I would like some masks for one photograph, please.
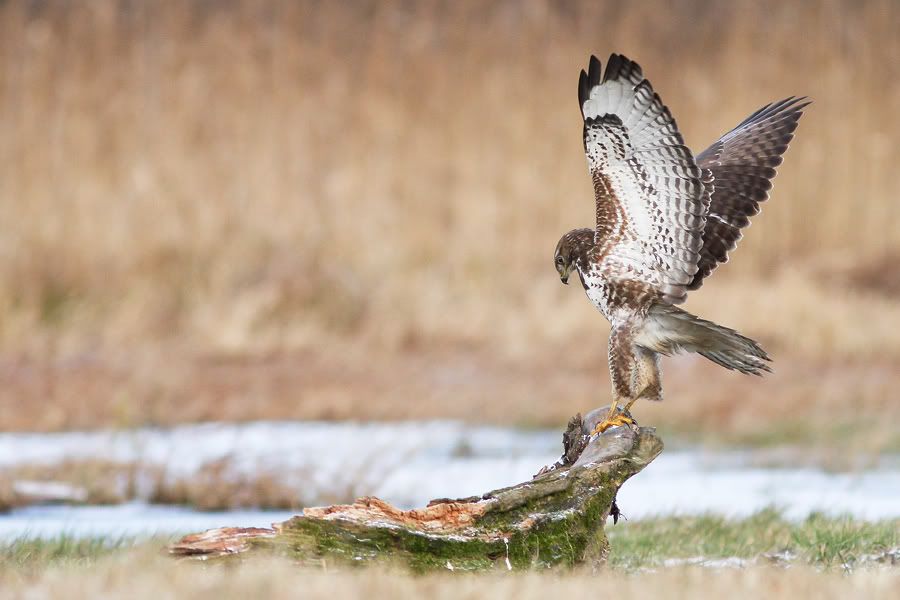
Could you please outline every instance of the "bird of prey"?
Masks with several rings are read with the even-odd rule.
[[[697,156],[687,148],[674,120],[637,63],[613,53],[603,73],[598,59],[592,55],[587,72],[581,71],[577,92],[584,121],[584,145],[596,199],[596,228],[574,229],[561,237],[554,254],[555,266],[564,284],[575,270],[591,302],[611,323],[608,354],[613,400],[605,420],[596,425],[595,433],[633,421],[626,413],[637,399],[662,400],[659,357],[683,351],[694,352],[726,368],[757,375],[769,370],[767,353],[754,340],[677,307],[721,263],[725,263],[761,203],[767,199],[775,175],[805,107],[811,102],[805,98],[792,97],[763,106]]]

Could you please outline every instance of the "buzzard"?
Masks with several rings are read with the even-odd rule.
[[[764,106],[695,157],[686,145],[669,111],[644,75],[638,64],[621,55],[612,54],[603,73],[598,59],[592,55],[587,72],[581,71],[578,88],[579,105],[584,119],[584,145],[596,199],[596,229],[580,228],[564,234],[555,249],[554,264],[564,284],[575,270],[589,299],[611,324],[608,357],[614,398],[607,416],[595,429],[595,433],[633,421],[625,414],[637,399],[662,400],[659,357],[683,351],[698,353],[725,368],[756,375],[769,370],[767,353],[754,340],[677,307],[721,263],[725,263],[761,202],[766,200],[776,172],[809,99],[792,97]]]

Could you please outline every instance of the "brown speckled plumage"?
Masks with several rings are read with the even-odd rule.
[[[727,262],[729,252],[734,250],[742,235],[741,230],[750,224],[750,218],[760,212],[759,204],[767,199],[778,167],[798,125],[803,109],[811,103],[807,99],[791,97],[765,106],[752,115],[697,156],[697,164],[710,174],[707,186],[711,198],[697,272],[687,289],[692,290],[699,288],[705,278],[721,263]]]
[[[759,213],[759,203],[767,199],[775,173],[808,100],[794,97],[763,107],[695,158],[686,146],[674,119],[636,63],[613,53],[603,73],[599,60],[592,56],[586,73],[582,70],[578,86],[579,104],[584,120],[584,146],[595,191],[596,229],[576,229],[561,237],[554,259],[562,280],[567,283],[570,272],[576,270],[590,300],[610,322],[609,363],[615,400],[660,399],[659,355],[683,351],[696,352],[724,367],[755,375],[768,370],[768,357],[755,341],[675,307],[719,265],[727,260],[752,215]]]

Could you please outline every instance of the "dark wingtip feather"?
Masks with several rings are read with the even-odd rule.
[[[802,114],[803,110],[813,102],[807,97],[797,97],[791,96],[782,100],[770,103],[762,107],[743,120],[739,125],[735,127],[735,130],[754,122],[758,122],[788,115],[798,121]]]
[[[589,63],[588,74],[588,79],[589,89],[596,85],[600,84],[602,73],[602,65],[595,55],[591,55]]]
[[[623,56],[619,54],[613,53],[609,57],[603,79],[605,81],[616,79],[623,65]]]
[[[582,69],[580,73],[578,87],[579,109],[580,113],[582,111],[585,102],[589,96],[590,87],[588,83],[588,74]]]
[[[612,53],[609,57],[606,70],[603,76],[603,82],[622,79],[630,81],[632,84],[637,85],[644,79],[640,65],[621,54]]]
[[[615,80],[625,80],[631,82],[634,86],[644,85],[652,92],[652,87],[643,78],[641,66],[621,54],[613,53],[609,56],[605,71],[600,60],[595,55],[591,55],[587,71],[582,71],[579,81],[579,102],[582,107],[585,101],[589,99],[591,90],[603,82]]]

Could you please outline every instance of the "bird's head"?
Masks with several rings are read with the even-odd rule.
[[[576,263],[580,257],[586,257],[587,253],[594,243],[594,232],[590,229],[577,229],[567,233],[561,237],[557,245],[554,256],[554,264],[557,271],[563,284],[567,284],[571,271],[576,268]]]

